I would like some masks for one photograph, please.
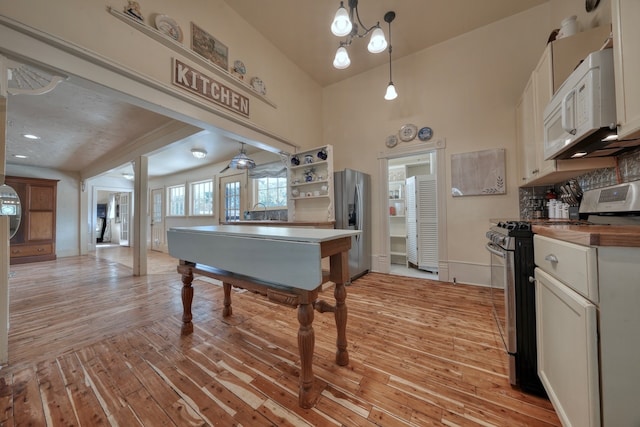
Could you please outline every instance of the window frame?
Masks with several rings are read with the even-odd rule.
[[[189,185],[189,215],[196,217],[215,217],[215,195],[214,180],[211,178],[192,182]],[[194,193],[195,195],[194,187],[202,184],[208,184],[211,192],[210,199],[211,206],[210,207],[210,213],[196,213],[194,204],[195,200]]]
[[[259,203],[259,181],[262,179],[284,179],[284,191],[285,197],[283,201],[284,205],[274,206],[266,206],[266,210],[282,210],[288,208],[288,176],[282,177],[271,177],[255,178],[251,178],[252,192],[252,207]],[[282,188],[278,186],[275,190]]]
[[[186,184],[179,184],[166,187],[166,194],[167,204],[166,217],[186,217],[186,195],[187,197],[186,188]],[[172,195],[172,190],[176,189],[181,187],[182,191],[182,213],[174,213],[173,208]]]

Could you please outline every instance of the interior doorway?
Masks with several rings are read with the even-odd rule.
[[[424,233],[422,222],[426,203],[421,201],[420,193],[421,187],[415,182],[430,181],[436,181],[436,152],[435,150],[425,153],[390,159],[388,163],[389,217],[390,274],[424,278],[435,280],[439,279],[437,266],[424,267],[419,260],[423,258],[422,253],[435,251],[437,255],[437,232],[435,237],[431,234],[428,239],[418,237]],[[437,228],[437,216],[431,215],[428,220]]]
[[[399,275],[445,281],[449,280],[446,239],[445,157],[444,150],[446,145],[444,140],[434,140],[379,153],[379,182],[384,183],[378,187],[380,200],[388,200],[388,203],[380,203],[380,228],[379,241],[380,253],[378,257],[376,271]],[[430,249],[432,258],[429,263],[429,270],[424,269],[425,265],[419,261],[410,266],[407,248],[408,236],[407,225],[407,202],[415,203],[411,200],[407,200],[406,188],[407,178],[413,176],[427,177],[428,184],[433,187],[432,194],[433,198],[429,203],[433,210],[434,215],[422,225],[431,229],[434,244]],[[421,224],[415,223],[416,229]]]

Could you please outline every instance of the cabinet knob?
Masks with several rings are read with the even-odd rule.
[[[558,259],[555,255],[551,254],[547,254],[544,259],[552,263],[558,263]]]
[[[537,174],[539,173],[539,169],[536,169],[531,172],[533,174]]]
[[[535,283],[536,281],[535,277],[531,276],[529,276],[528,279],[529,283]]]

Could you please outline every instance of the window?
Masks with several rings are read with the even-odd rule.
[[[262,178],[254,179],[255,199],[257,203],[262,203],[268,208],[281,208],[287,206],[287,179],[283,177],[268,177]]]
[[[191,184],[190,191],[190,196],[191,200],[190,207],[190,215],[198,216],[199,215],[213,215],[213,180],[204,180],[206,181],[195,182]]]
[[[168,206],[168,216],[185,216],[185,185],[178,185],[176,186],[172,186],[167,188]]]
[[[240,218],[240,181],[228,182],[230,183],[225,184],[225,221],[238,221]]]

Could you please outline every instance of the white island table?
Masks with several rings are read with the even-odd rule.
[[[345,283],[349,280],[348,252],[351,246],[352,237],[361,232],[354,230],[319,229],[311,228],[221,225],[217,226],[177,227],[168,229],[167,236],[170,255],[179,259],[178,272],[182,275],[183,335],[193,332],[191,306],[193,298],[192,284],[194,272],[223,281],[224,293],[224,304],[223,317],[232,315],[230,287],[235,286],[262,293],[271,300],[295,307],[300,325],[298,332],[298,344],[301,362],[301,370],[299,390],[299,406],[310,409],[315,403],[316,397],[313,392],[314,377],[312,367],[315,339],[313,327],[314,308],[320,312],[334,312],[337,331],[336,363],[342,367],[349,363],[346,335],[347,312]],[[335,305],[317,300],[323,281],[321,259],[330,256],[329,280],[335,283]]]

